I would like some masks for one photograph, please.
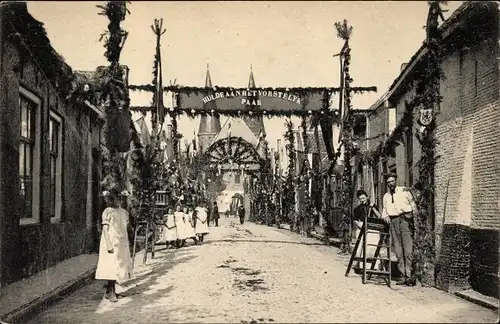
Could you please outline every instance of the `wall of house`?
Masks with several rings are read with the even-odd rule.
[[[440,157],[436,166],[436,231],[438,235],[439,264],[437,279],[438,285],[448,290],[472,287],[480,292],[498,297],[498,276],[499,234],[500,218],[498,203],[500,192],[500,167],[498,163],[500,156],[500,142],[498,138],[500,119],[499,84],[496,37],[489,42],[481,42],[461,52],[455,52],[446,57],[443,63],[445,78],[441,85],[443,100],[437,120],[438,127],[436,133],[438,141],[437,153]],[[494,26],[498,26],[498,20]]]
[[[497,45],[498,31],[492,32],[491,26],[498,29],[498,16],[482,16],[482,25],[471,27],[478,33],[484,32],[491,35],[489,41],[482,41],[449,54],[443,58],[442,67],[444,74],[441,84],[442,101],[436,121],[437,125],[436,136],[437,141],[436,154],[438,158],[435,170],[435,211],[434,224],[436,236],[436,248],[438,260],[435,271],[437,287],[450,291],[471,287],[487,295],[498,296],[498,285],[499,269],[498,265],[500,216],[498,202],[500,194],[500,165],[496,162],[500,157],[500,142],[497,137],[500,123],[499,96],[499,68],[497,60],[498,52]],[[396,149],[396,166],[399,185],[408,185],[408,172],[413,172],[413,185],[418,179],[418,163],[421,149],[417,138],[413,135],[413,170],[409,169],[405,139]],[[412,91],[399,96],[395,103],[398,122],[403,115],[405,110],[404,102],[412,98]],[[420,112],[416,109],[413,120],[418,120]],[[491,18],[491,24],[484,22]]]
[[[374,110],[368,118],[367,129],[367,137],[368,139],[365,144],[365,149],[368,151],[374,151],[387,137],[389,125],[389,110],[383,105]],[[382,167],[382,161],[378,161],[378,163],[372,166],[368,165],[364,165],[363,185],[371,200],[381,208],[382,202],[382,197],[385,191],[384,176],[384,171]]]
[[[4,42],[2,48],[2,71],[0,71],[2,90],[0,94],[0,118],[3,122],[1,128],[1,162],[2,181],[0,185],[0,192],[1,246],[1,281],[2,285],[30,276],[55,264],[60,261],[87,252],[95,242],[92,227],[96,222],[88,217],[94,217],[95,213],[88,213],[87,208],[88,201],[89,167],[93,162],[89,158],[93,149],[99,145],[99,127],[94,119],[91,123],[88,111],[84,112],[82,108],[64,104],[54,88],[46,78],[32,58],[28,58],[23,65],[19,65],[21,55],[17,44]],[[39,221],[29,225],[20,225],[21,204],[19,174],[19,139],[20,120],[19,97],[20,87],[24,88],[41,102],[35,126],[40,135],[39,148],[40,158],[34,160],[34,167],[40,170],[39,188],[37,196],[39,200]],[[62,119],[63,128],[62,155],[62,192],[58,199],[61,205],[61,219],[55,220],[50,218],[50,204],[49,133],[49,109],[55,111]]]

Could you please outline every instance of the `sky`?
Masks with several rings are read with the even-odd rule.
[[[299,87],[316,86],[335,87],[339,85],[339,59],[332,56],[340,51],[343,41],[337,37],[334,23],[346,19],[353,28],[351,39],[351,74],[354,86],[376,86],[379,92],[355,95],[352,106],[358,109],[368,108],[383,94],[398,75],[402,64],[408,61],[421,45],[424,38],[428,6],[426,1],[274,1],[242,2],[206,1],[132,1],[129,7],[130,12],[122,26],[129,34],[122,53],[120,62],[130,67],[129,84],[150,84],[152,79],[152,68],[155,49],[155,36],[150,28],[155,18],[163,18],[163,27],[167,30],[162,39],[163,78],[165,85],[174,80],[180,85],[204,86],[207,64],[209,64],[213,85],[247,87],[251,65],[257,87]],[[98,15],[100,10],[95,6],[104,2],[55,2],[28,2],[29,12],[44,24],[53,46],[74,70],[93,70],[100,65],[106,65],[103,45],[98,38],[107,28],[107,17]],[[282,137],[285,130],[283,118],[265,119],[265,125],[270,147],[275,147],[277,139]],[[182,117],[179,122],[179,130],[189,141],[198,130],[199,120]],[[131,106],[150,105],[152,94],[131,92]],[[463,1],[449,1],[445,17],[449,16]],[[165,98],[166,106],[170,105],[170,98]]]

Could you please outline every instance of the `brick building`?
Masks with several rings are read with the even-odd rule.
[[[100,171],[99,151],[101,127],[104,121],[102,112],[89,101],[84,100],[79,103],[66,100],[75,74],[51,46],[42,24],[28,13],[26,2],[4,3],[0,9],[0,107],[0,280],[2,286],[30,276],[65,259],[92,251],[95,247],[96,236],[95,231],[96,218],[99,213],[99,193]]]
[[[443,77],[440,88],[443,99],[436,120],[437,153],[439,157],[435,170],[435,194],[434,217],[431,221],[435,230],[438,261],[435,268],[436,286],[448,291],[471,288],[488,295],[498,297],[498,286],[499,268],[498,264],[500,215],[499,206],[500,184],[500,143],[498,132],[500,123],[498,42],[499,38],[499,21],[498,4],[494,2],[467,1],[450,16],[439,28],[443,38],[442,47],[446,49],[442,62]],[[405,87],[411,82],[416,71],[422,68],[427,52],[424,44],[407,64],[403,65],[401,73],[384,96],[373,105],[367,128],[367,149],[372,150],[385,140],[404,114],[406,100],[411,101],[415,89]],[[372,167],[365,167],[365,188],[370,188],[372,196],[380,201],[385,189],[382,176],[385,171],[397,172],[399,184],[412,187],[418,179],[418,162],[420,158],[420,147],[415,133],[419,131],[416,126],[408,131],[393,152],[387,152],[387,158]],[[420,117],[417,109],[414,120]]]

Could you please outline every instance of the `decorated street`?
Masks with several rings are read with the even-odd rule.
[[[31,323],[73,323],[191,323],[195,322],[214,323],[367,322],[431,323],[446,322],[494,322],[497,317],[494,312],[457,298],[433,288],[403,287],[393,285],[392,289],[377,281],[362,284],[359,276],[353,273],[350,277],[345,277],[346,257],[338,254],[338,249],[326,246],[317,240],[274,228],[252,223],[238,224],[235,218],[223,218],[218,228],[210,227],[211,232],[204,245],[187,247],[174,250],[160,250],[154,260],[148,260],[147,265],[136,267],[137,276],[125,287],[119,287],[122,295],[117,303],[112,303],[103,298],[102,282],[94,281],[51,307],[34,319]]]

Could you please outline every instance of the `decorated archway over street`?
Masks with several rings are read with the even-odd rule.
[[[240,137],[229,137],[217,141],[210,146],[205,153],[204,159],[207,167],[211,170],[222,172],[226,172],[245,171],[251,173],[255,173],[263,169],[264,160],[258,153],[253,145]]]

